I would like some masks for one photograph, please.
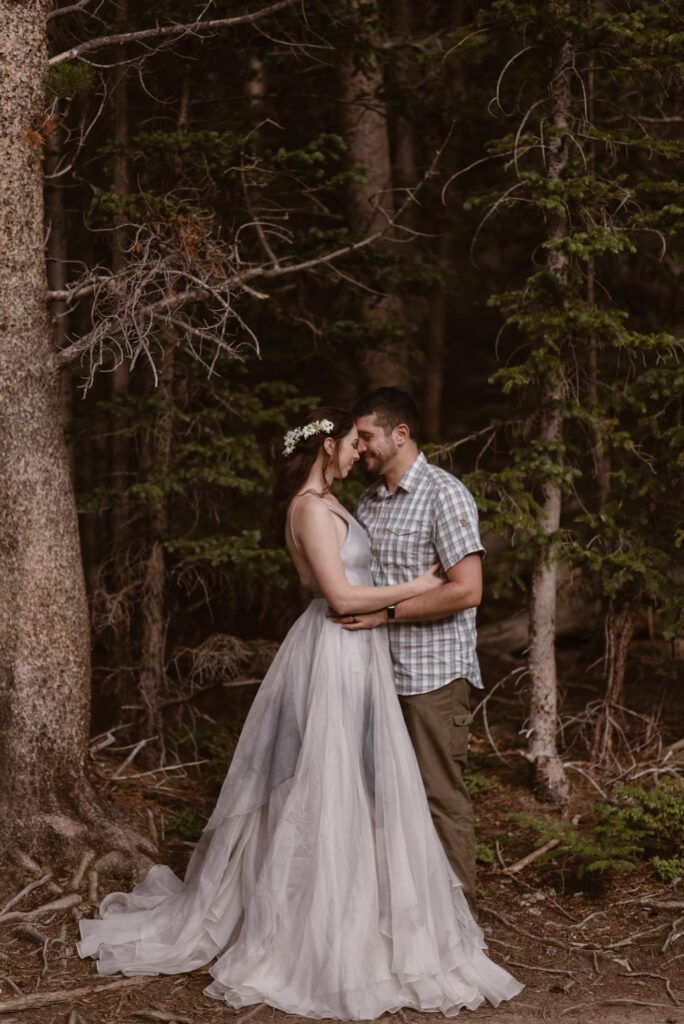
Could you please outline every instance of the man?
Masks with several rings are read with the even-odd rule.
[[[347,629],[368,629],[387,624],[399,699],[424,783],[432,817],[448,858],[463,885],[465,896],[475,910],[475,843],[473,810],[463,775],[467,760],[469,726],[471,722],[469,687],[483,688],[476,651],[476,610],[482,594],[481,557],[484,551],[479,537],[477,508],[471,494],[456,477],[428,463],[417,445],[417,410],[410,396],[396,387],[378,388],[355,405],[354,414],[359,437],[358,450],[368,470],[379,479],[362,494],[356,515],[369,534],[372,550],[372,572],[375,585],[395,584],[411,579],[438,560],[447,577],[444,586],[391,608],[364,615],[337,618]]]

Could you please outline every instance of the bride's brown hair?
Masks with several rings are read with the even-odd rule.
[[[333,424],[333,430],[328,433],[321,432],[298,440],[292,453],[288,456],[280,454],[276,462],[273,495],[273,514],[274,524],[282,542],[287,509],[292,499],[305,482],[327,437],[331,437],[336,443],[335,453],[324,461],[324,472],[336,457],[337,445],[353,429],[354,421],[352,414],[348,411],[334,406],[320,406],[311,410],[298,426],[325,419],[330,420]]]

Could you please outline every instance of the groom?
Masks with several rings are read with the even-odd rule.
[[[448,579],[444,586],[376,613],[336,619],[348,630],[367,629],[387,624],[398,695],[409,735],[416,753],[432,817],[450,863],[460,879],[471,908],[475,909],[475,843],[473,810],[463,775],[467,760],[471,686],[483,688],[476,651],[476,610],[482,595],[481,545],[476,505],[469,491],[454,476],[428,463],[417,444],[418,413],[411,396],[396,387],[383,387],[362,398],[353,409],[359,438],[358,450],[369,472],[379,478],[362,494],[356,515],[366,529],[371,540],[373,582],[378,586],[401,583],[418,575],[438,560]]]

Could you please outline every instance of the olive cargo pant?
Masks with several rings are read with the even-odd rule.
[[[474,914],[476,910],[476,881],[474,816],[470,796],[463,778],[463,771],[467,762],[469,726],[472,720],[470,709],[470,685],[466,679],[460,677],[435,690],[417,695],[398,695],[409,735],[416,754],[433,821],[450,864],[463,884],[464,893]]]

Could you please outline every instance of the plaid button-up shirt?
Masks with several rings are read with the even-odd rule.
[[[477,509],[472,495],[460,481],[446,471],[429,464],[422,452],[407,470],[393,492],[388,492],[382,477],[363,493],[358,504],[357,517],[369,534],[372,554],[371,569],[375,585],[390,585],[410,581],[438,560],[445,571],[469,554],[484,553],[479,534]],[[466,677],[476,688],[483,686],[476,650],[476,608],[469,608],[441,620],[426,622],[396,622],[387,626],[398,694],[407,695],[425,693],[438,688],[459,677]]]

